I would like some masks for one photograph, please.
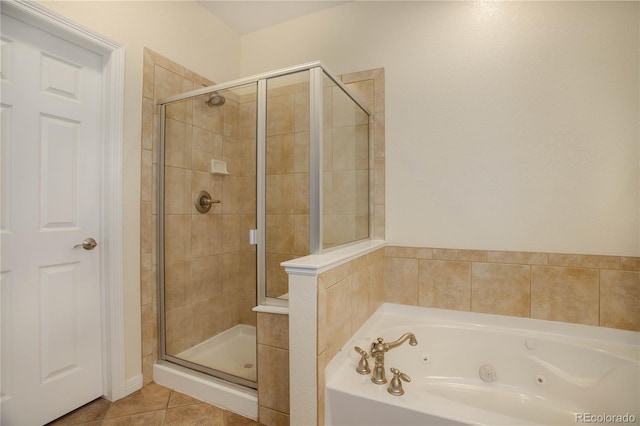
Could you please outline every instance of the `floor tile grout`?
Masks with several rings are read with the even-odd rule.
[[[260,425],[257,421],[250,419],[179,392],[154,383],[152,383],[118,401],[109,401],[102,397],[88,403],[74,411],[51,422],[48,426],[60,426],[64,425],[71,426],[84,425],[91,423],[102,425],[112,422],[120,424],[134,418],[154,413],[158,414],[154,421],[162,419],[158,424],[165,425],[170,409],[174,418],[170,420],[170,424],[176,424],[175,415],[180,416],[180,421],[191,422],[206,422],[217,418],[221,421],[220,425],[232,426],[240,421],[242,425]],[[113,409],[116,404],[121,407],[122,413],[113,413]],[[175,395],[175,401],[182,404],[169,407],[170,402]],[[165,389],[169,391],[165,401],[163,401]],[[100,408],[105,402],[109,403],[106,409]],[[111,413],[118,415],[110,417]],[[96,409],[101,411],[105,411],[96,413]]]

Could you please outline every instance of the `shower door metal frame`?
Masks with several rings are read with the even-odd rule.
[[[280,77],[309,70],[310,104],[309,131],[310,135],[309,144],[309,198],[309,246],[310,254],[319,254],[323,252],[322,232],[322,199],[323,83],[322,76],[326,75],[365,112],[370,116],[369,110],[346,88],[344,84],[319,61],[316,61],[194,90],[157,101],[159,112],[159,128],[158,189],[157,199],[158,219],[157,229],[158,273],[158,309],[159,361],[165,360],[178,365],[246,387],[255,388],[257,383],[217,370],[200,365],[166,354],[166,331],[164,293],[165,285],[164,254],[165,234],[164,230],[165,152],[165,117],[167,104],[210,93],[234,88],[250,84],[256,84],[256,225],[257,231],[256,304],[286,307],[289,301],[266,296],[266,223],[266,137],[267,79]]]

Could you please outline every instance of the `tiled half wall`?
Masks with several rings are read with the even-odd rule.
[[[444,249],[388,246],[385,250],[385,301],[393,303],[558,321],[640,331],[640,258],[615,256],[498,251]]]

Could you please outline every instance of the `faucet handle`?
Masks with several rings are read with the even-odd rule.
[[[406,374],[395,368],[390,368],[391,373],[393,374],[393,378],[391,380],[388,388],[388,392],[393,395],[399,396],[405,394],[402,386],[402,381],[409,382],[411,381],[410,377]]]
[[[356,369],[357,373],[365,375],[370,373],[371,371],[369,367],[368,360],[367,360],[369,357],[368,353],[359,347],[355,345],[354,350],[361,355],[361,358]]]
[[[406,382],[410,382],[411,381],[410,377],[406,374],[402,372],[401,372],[397,369],[392,367],[390,370],[394,376],[399,378]]]
[[[376,342],[372,342],[371,345],[370,351],[372,356],[373,356],[377,353],[381,353],[386,352],[384,345],[384,340],[382,337],[378,337]]]

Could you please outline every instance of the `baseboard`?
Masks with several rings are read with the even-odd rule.
[[[130,379],[125,382],[125,396],[129,395],[134,392],[142,388],[143,386],[143,375],[141,374]]]

